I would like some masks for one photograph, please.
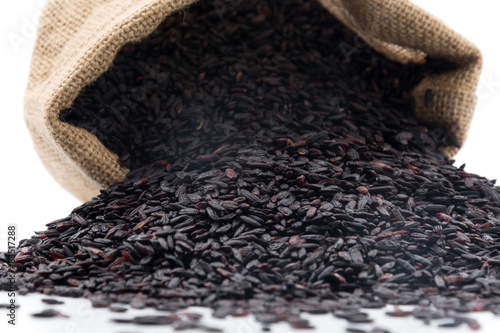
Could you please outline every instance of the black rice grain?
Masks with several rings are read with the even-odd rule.
[[[379,308],[387,304],[418,305],[410,314],[425,321],[452,316],[453,311],[500,311],[500,198],[500,191],[494,182],[456,167],[437,148],[454,142],[443,130],[423,126],[411,116],[410,90],[423,76],[451,66],[431,60],[424,66],[394,64],[367,48],[356,50],[347,62],[342,50],[353,43],[354,36],[314,1],[295,1],[243,2],[221,20],[211,3],[201,3],[168,18],[148,40],[121,49],[112,68],[79,95],[72,107],[61,114],[63,120],[91,131],[132,170],[125,181],[102,191],[99,196],[77,208],[67,217],[47,224],[47,229],[20,243],[12,269],[1,256],[0,286],[5,287],[7,274],[14,269],[19,291],[88,298],[96,308],[121,303],[173,312],[191,306],[212,307],[215,318],[253,314],[266,330],[272,323],[287,321],[294,328],[311,328],[300,312],[332,313],[351,322],[366,323],[373,321],[360,308]],[[177,329],[202,328],[193,318],[177,320],[176,314],[115,320],[145,325],[170,324]],[[479,324],[463,317],[445,325],[466,323],[473,329]],[[426,104],[431,106],[433,93],[427,93]],[[393,316],[411,315],[396,311]]]

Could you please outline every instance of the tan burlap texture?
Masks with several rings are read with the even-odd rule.
[[[60,111],[69,107],[83,88],[95,80],[110,67],[116,54],[124,44],[139,41],[149,35],[167,15],[191,5],[196,0],[49,0],[41,15],[25,99],[25,120],[33,139],[35,148],[47,169],[62,186],[85,202],[111,184],[123,180],[128,170],[119,164],[118,157],[103,146],[93,134],[60,121],[58,116]],[[425,78],[414,90],[416,116],[422,120],[444,126],[461,144],[465,139],[476,102],[475,92],[481,69],[481,55],[475,46],[450,29],[439,20],[406,0],[319,0],[329,11],[355,32],[369,45],[389,58],[404,63],[424,63],[426,55],[447,60],[458,65],[456,70],[439,75]],[[451,156],[457,150],[444,146],[443,151]],[[432,90],[432,101],[425,101],[426,90]]]

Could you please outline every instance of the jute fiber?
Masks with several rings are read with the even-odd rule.
[[[83,88],[93,82],[110,67],[117,53],[123,45],[145,39],[169,14],[193,4],[195,0],[48,0],[42,13],[33,54],[28,85],[25,97],[25,121],[33,139],[35,148],[47,169],[62,186],[81,200],[86,201],[98,194],[100,190],[124,179],[129,170],[120,165],[118,156],[105,148],[95,135],[83,129],[74,127],[59,120],[60,111],[69,107]],[[482,61],[480,53],[474,45],[447,27],[444,23],[406,0],[319,0],[325,7],[348,27],[356,32],[367,44],[391,59],[403,63],[424,63],[427,56],[444,59],[457,64],[457,69],[443,74],[427,77],[413,90],[416,116],[421,120],[443,126],[462,144],[465,140],[476,102],[475,91],[478,83]],[[456,147],[442,147],[443,152],[450,156],[456,153]]]

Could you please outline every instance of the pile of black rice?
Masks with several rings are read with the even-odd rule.
[[[91,131],[131,169],[127,178],[74,210],[70,216],[47,224],[48,229],[19,244],[13,267],[8,267],[6,254],[1,254],[0,287],[6,288],[8,272],[14,270],[19,291],[90,298],[95,307],[117,302],[172,311],[192,306],[212,307],[216,317],[251,314],[267,328],[272,322],[287,321],[295,328],[310,327],[300,312],[331,313],[354,322],[371,322],[362,308],[381,308],[387,304],[416,305],[415,310],[388,313],[397,316],[411,315],[427,320],[446,317],[454,318],[453,327],[465,323],[476,329],[479,324],[457,313],[487,310],[500,314],[500,192],[494,182],[456,167],[437,147],[457,143],[442,129],[423,125],[412,117],[410,91],[423,77],[454,67],[435,59],[421,66],[394,64],[372,50],[316,2],[300,0],[276,1],[203,2],[167,18],[153,35],[141,43],[123,47],[110,70],[80,94],[72,107],[61,114],[61,119]],[[164,323],[159,317],[142,321]]]

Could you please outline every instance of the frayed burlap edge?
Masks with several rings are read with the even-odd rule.
[[[25,121],[33,139],[35,148],[47,169],[62,186],[81,200],[86,201],[98,194],[99,190],[124,179],[129,170],[120,165],[117,155],[106,149],[92,133],[59,121],[59,112],[69,107],[83,87],[94,81],[110,67],[119,49],[127,43],[140,41],[151,33],[163,20],[166,16],[195,2],[195,0],[71,0],[49,0],[42,13],[32,60],[29,80],[25,98]],[[475,92],[481,68],[481,56],[476,47],[426,12],[405,0],[319,0],[325,7],[348,27],[355,31],[369,45],[389,58],[404,63],[424,63],[426,55],[447,60],[458,65],[455,71],[425,78],[414,90],[416,116],[422,120],[444,126],[461,144],[465,139],[476,102]],[[442,147],[443,152],[451,156],[457,151],[455,147]],[[428,90],[433,91],[431,104],[425,97]]]

